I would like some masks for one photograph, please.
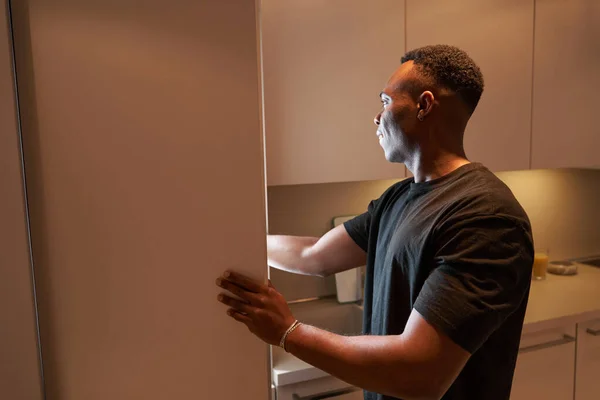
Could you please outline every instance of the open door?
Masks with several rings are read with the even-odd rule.
[[[260,105],[256,7],[254,1],[145,0],[23,0],[13,1],[17,78],[21,111],[34,266],[37,286],[46,400],[194,399],[267,400],[269,388],[267,346],[230,318],[216,298],[219,291],[214,282],[225,269],[232,268],[258,279],[266,279],[265,177]]]
[[[24,196],[23,174],[14,81],[12,43],[7,5],[3,1],[3,6],[0,10],[0,399],[17,399],[42,400],[42,388],[35,306],[30,258],[27,217]]]

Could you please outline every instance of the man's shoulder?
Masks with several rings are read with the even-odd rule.
[[[488,169],[482,166],[471,171],[463,177],[462,182],[459,182],[456,187],[456,200],[461,206],[462,211],[471,214],[490,214],[511,219],[517,220],[529,225],[529,219],[524,209],[510,188],[504,182]]]

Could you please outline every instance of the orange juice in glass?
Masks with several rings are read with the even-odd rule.
[[[532,277],[535,280],[542,280],[546,279],[547,270],[549,258],[549,253],[547,249],[535,249]]]

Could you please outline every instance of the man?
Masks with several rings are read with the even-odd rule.
[[[377,137],[388,161],[405,164],[415,177],[393,185],[378,199],[371,202],[365,213],[335,228],[320,238],[268,236],[268,258],[271,266],[295,273],[325,276],[367,263],[364,306],[364,335],[355,337],[339,336],[307,325],[297,325],[283,297],[270,285],[263,285],[233,273],[227,273],[216,283],[243,299],[239,301],[221,294],[219,300],[230,306],[229,315],[248,326],[253,333],[270,344],[283,344],[285,349],[299,358],[351,384],[365,389],[365,399],[462,399],[493,400],[508,399],[528,297],[533,259],[533,243],[528,217],[507,187],[481,164],[468,162],[463,149],[463,133],[483,91],[483,78],[479,68],[467,54],[455,47],[438,45],[420,48],[407,53],[381,93],[382,109],[375,119]]]

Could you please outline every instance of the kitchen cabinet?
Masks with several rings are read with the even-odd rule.
[[[556,400],[572,400],[574,391],[575,345],[576,340],[575,331],[575,325],[545,330],[540,332],[523,334],[513,380],[513,383],[510,400],[529,400],[533,399]]]
[[[38,340],[34,297],[32,293],[32,270],[30,260],[26,207],[23,190],[22,168],[18,126],[16,96],[14,82],[12,50],[10,34],[8,27],[8,8],[5,6],[0,9],[0,206],[0,399],[12,399],[43,400],[43,394],[38,346]]]
[[[596,0],[536,0],[536,7],[533,87],[532,168],[556,168],[561,167],[600,168],[600,158],[597,153],[600,146],[600,137],[597,124],[597,94],[600,89],[600,53],[597,48],[600,38],[600,3]]]
[[[432,1],[406,0],[406,38],[407,50],[431,44],[445,44],[454,45],[466,51],[480,67],[484,75],[485,87],[483,95],[465,133],[465,151],[470,160],[482,162],[493,171],[528,169],[530,162],[531,112],[534,6],[534,0],[464,0],[454,1],[436,0]]]
[[[600,57],[598,51],[598,41],[600,37],[600,26],[596,23],[600,17],[600,3],[595,0],[538,0],[536,4],[533,123],[533,137],[532,168],[572,167],[587,168],[600,168],[600,160],[597,153],[600,142],[595,119],[596,101],[594,93],[600,90],[600,77],[597,72],[600,67]],[[573,63],[566,60],[578,60]]]
[[[360,0],[320,0],[298,1],[263,0],[261,5],[262,25],[262,57],[264,92],[264,107],[268,185],[279,185],[403,178],[405,174],[404,165],[387,163],[379,145],[373,120],[381,107],[379,93],[392,73],[400,64],[400,59],[404,52],[404,0],[378,0],[367,3]]]
[[[163,0],[86,0],[24,0],[11,2],[32,241],[36,278],[46,400],[201,399],[265,399],[269,398],[268,347],[225,313],[226,307],[217,302],[215,279],[230,267],[258,280],[266,280],[265,196],[255,1],[243,0],[215,1],[180,0],[166,4]],[[0,399],[36,399],[32,396],[5,397],[0,386]]]
[[[577,324],[577,350],[576,373],[576,379],[575,400],[597,400],[600,392],[600,382],[599,378],[600,370],[600,319],[597,319]]]

